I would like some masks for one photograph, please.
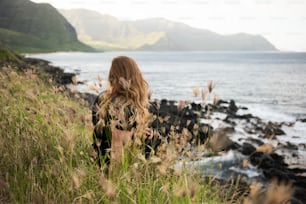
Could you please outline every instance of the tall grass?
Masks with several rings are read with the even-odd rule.
[[[141,149],[133,147],[126,149],[122,160],[111,172],[107,173],[103,164],[101,169],[96,165],[94,152],[92,146],[92,138],[91,111],[81,100],[77,101],[63,94],[61,87],[56,86],[32,66],[25,71],[17,71],[13,64],[1,67],[0,74],[0,174],[0,203],[235,203],[242,199],[243,193],[237,191],[237,183],[234,182],[225,186],[220,184],[213,179],[206,179],[188,169],[175,169],[173,165],[177,158],[172,148],[176,144],[165,143],[159,154],[146,159]]]

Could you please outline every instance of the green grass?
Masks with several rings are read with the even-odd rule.
[[[0,62],[4,62],[9,61],[14,62],[18,64],[22,63],[23,61],[22,57],[17,54],[13,51],[8,50],[3,48],[0,45]]]
[[[141,149],[131,147],[125,151],[125,156],[120,164],[109,174],[99,169],[93,158],[91,112],[87,105],[81,100],[76,100],[65,95],[61,90],[62,88],[57,86],[43,74],[34,67],[28,67],[27,71],[16,71],[16,65],[4,65],[0,70],[0,163],[0,203],[232,203],[241,198],[241,194],[236,191],[236,182],[225,186],[220,185],[213,179],[205,180],[200,175],[194,174],[189,170],[185,169],[180,170],[172,168],[172,164],[176,161],[176,156],[171,150],[171,144],[152,159],[145,160]],[[233,193],[229,193],[231,188]]]
[[[54,52],[59,50],[66,51],[94,51],[93,49],[79,42],[77,42],[61,43],[60,45],[49,40],[44,40],[37,37],[14,31],[6,29],[0,28],[0,46],[3,45],[9,48],[18,52],[24,53],[47,52]]]

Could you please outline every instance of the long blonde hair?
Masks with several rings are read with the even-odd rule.
[[[108,77],[109,85],[105,91],[101,95],[101,103],[99,109],[100,109],[99,114],[100,119],[104,118],[106,113],[107,109],[111,103],[115,103],[120,106],[124,106],[131,105],[135,108],[135,117],[139,118],[147,114],[148,100],[148,84],[144,78],[135,60],[129,57],[125,56],[118,56],[113,59],[112,62]]]

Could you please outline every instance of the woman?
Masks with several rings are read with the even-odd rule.
[[[141,72],[138,67],[137,63],[132,58],[125,56],[120,56],[113,59],[108,78],[109,84],[108,88],[97,97],[92,110],[92,120],[95,127],[93,136],[94,140],[93,147],[98,152],[99,158],[99,164],[101,167],[101,159],[103,159],[105,163],[109,164],[110,158],[118,161],[123,152],[123,149],[125,145],[130,143],[135,134],[137,128],[144,128],[146,120],[148,101],[148,84],[144,79]]]

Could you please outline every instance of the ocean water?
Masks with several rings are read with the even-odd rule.
[[[86,81],[90,84],[96,82],[99,75],[102,78],[104,87],[106,86],[108,73],[112,58],[119,55],[127,55],[133,57],[138,63],[140,68],[149,84],[153,99],[163,99],[201,101],[200,96],[195,98],[193,92],[194,87],[202,88],[207,87],[207,83],[211,80],[215,83],[215,87],[210,97],[211,100],[216,94],[217,98],[226,100],[233,99],[239,105],[248,107],[255,114],[268,120],[279,121],[293,120],[297,118],[306,118],[306,53],[282,52],[116,52],[94,53],[66,53],[56,53],[27,55],[48,60],[54,65],[62,67],[65,71],[78,73],[78,81]],[[87,85],[77,87],[82,91],[90,91]]]
[[[282,143],[290,142],[301,147],[298,151],[298,159],[292,160],[290,155],[287,161],[290,165],[306,167],[306,148],[302,145],[306,143],[306,123],[298,122],[298,118],[306,118],[306,53],[280,52],[121,52],[87,53],[67,53],[55,53],[26,55],[30,57],[40,58],[50,61],[53,65],[62,67],[67,72],[78,73],[78,81],[86,81],[88,85],[79,85],[78,90],[90,93],[89,85],[97,83],[98,76],[102,78],[103,85],[101,91],[107,84],[107,78],[112,58],[119,55],[125,55],[133,57],[137,62],[145,78],[149,84],[153,99],[161,99],[201,101],[200,96],[196,98],[193,93],[193,88],[207,88],[207,83],[212,80],[215,85],[210,100],[216,95],[218,99],[235,100],[238,106],[243,106],[249,108],[243,113],[251,113],[267,121],[280,122],[295,122],[291,127],[283,126],[286,136],[281,136],[275,141],[270,142],[277,147],[278,140]],[[246,170],[236,168],[241,159],[241,154],[230,152],[224,157],[206,158],[190,165],[199,165],[206,173],[212,162],[224,160],[225,169],[217,171],[220,177],[228,178],[231,173],[245,175],[249,178],[262,177],[261,172],[252,167]],[[243,127],[237,125],[237,133],[232,139],[239,142],[241,138],[253,137],[242,131]],[[224,123],[216,121],[210,121],[214,128],[222,127]]]

